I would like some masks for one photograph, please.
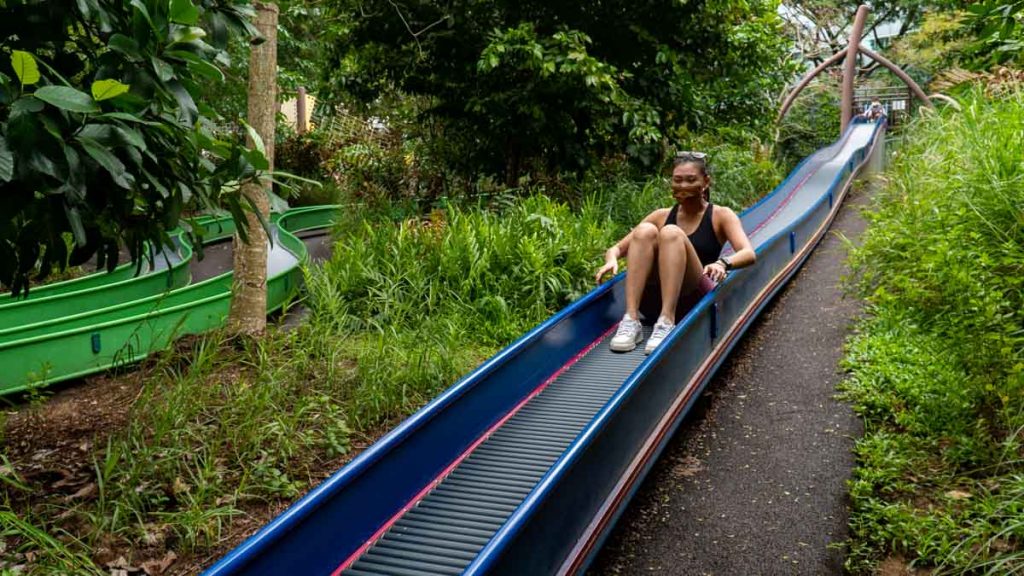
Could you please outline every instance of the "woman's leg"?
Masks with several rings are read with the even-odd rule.
[[[632,319],[639,319],[638,311],[645,284],[652,269],[657,248],[659,235],[658,228],[653,224],[644,222],[633,230],[627,254],[626,299],[626,312]]]
[[[687,293],[697,287],[703,272],[699,259],[693,246],[682,229],[674,225],[667,225],[662,228],[658,236],[658,266],[662,301],[660,314],[676,321],[676,308],[680,295]]]

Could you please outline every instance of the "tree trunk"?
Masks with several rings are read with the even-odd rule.
[[[266,289],[268,250],[267,235],[256,213],[246,212],[248,242],[243,242],[237,233],[233,239],[234,255],[234,278],[231,303],[227,326],[229,332],[238,335],[260,335],[266,328],[267,294]],[[277,35],[278,7],[272,3],[256,2],[255,26],[266,41],[251,47],[248,95],[248,121],[263,140],[271,172],[273,167],[275,131],[275,106],[277,95],[276,71],[277,65]],[[246,183],[241,190],[243,195],[265,219],[269,219],[269,179],[264,178],[257,182]]]

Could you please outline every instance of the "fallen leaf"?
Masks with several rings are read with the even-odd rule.
[[[966,499],[971,497],[970,493],[959,490],[951,490],[947,492],[946,491],[945,495],[950,498],[956,500]]]
[[[174,482],[172,488],[172,493],[176,495],[182,493],[186,493],[191,489],[190,485],[185,482],[179,477],[177,477]]]
[[[93,496],[97,493],[97,487],[95,483],[90,483],[79,489],[79,490],[65,498],[66,501],[89,498]]]
[[[168,551],[162,560],[152,560],[142,563],[141,566],[142,570],[149,576],[158,576],[167,570],[177,559],[176,554],[172,551]]]
[[[698,473],[703,470],[700,460],[692,456],[688,456],[671,468],[671,474],[677,478],[686,478],[694,476]]]
[[[51,485],[51,488],[56,489],[71,485],[77,484],[83,481],[83,477],[75,477],[69,470],[61,469],[56,471],[63,476],[62,478]]]
[[[139,568],[130,565],[124,556],[120,556],[112,562],[107,563],[107,567],[112,569],[112,575],[115,571],[119,570],[126,573],[139,571]]]
[[[148,546],[155,546],[161,544],[166,538],[165,529],[165,525],[149,524],[144,525],[143,540]]]

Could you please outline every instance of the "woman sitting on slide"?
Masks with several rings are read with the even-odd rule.
[[[632,351],[643,338],[640,320],[641,301],[646,289],[648,300],[656,298],[660,288],[660,314],[645,348],[645,354],[653,351],[669,334],[686,310],[723,279],[730,270],[754,265],[756,255],[738,217],[730,208],[712,205],[708,191],[712,181],[707,171],[707,155],[697,152],[681,152],[674,159],[670,190],[677,204],[673,207],[655,210],[628,234],[605,252],[605,264],[597,271],[595,278],[598,282],[610,271],[614,276],[618,271],[618,258],[625,257],[627,262],[626,289],[626,312],[610,344],[612,351],[625,352]],[[727,240],[736,252],[730,257],[720,257],[722,246]],[[684,306],[677,307],[682,297]]]

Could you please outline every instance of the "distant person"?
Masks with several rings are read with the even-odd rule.
[[[671,179],[671,193],[676,202],[674,206],[653,211],[626,236],[605,252],[605,263],[594,275],[598,283],[607,272],[618,273],[618,258],[625,257],[627,262],[626,287],[626,311],[610,344],[612,351],[625,352],[633,350],[642,339],[640,318],[641,302],[646,289],[648,300],[656,303],[660,291],[660,314],[645,348],[645,353],[650,353],[667,337],[675,325],[681,296],[691,305],[723,279],[730,270],[755,264],[756,255],[737,215],[729,208],[711,204],[709,190],[711,179],[708,173],[706,154],[698,152],[681,152],[675,157]],[[720,256],[723,245],[727,240],[736,251],[730,258]]]
[[[875,121],[886,117],[886,112],[884,107],[878,99],[874,99],[867,108],[864,115],[869,121]]]

